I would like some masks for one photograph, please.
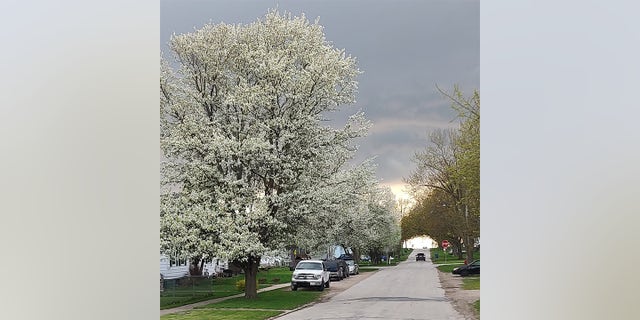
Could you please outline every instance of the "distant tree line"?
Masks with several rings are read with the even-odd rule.
[[[477,89],[467,98],[456,85],[452,93],[448,93],[438,88],[451,102],[460,122],[457,129],[437,130],[430,134],[429,143],[423,151],[416,153],[413,159],[416,167],[409,177],[405,179],[410,186],[417,203],[401,220],[402,239],[406,240],[417,236],[427,235],[439,243],[445,239],[449,241],[457,255],[462,258],[464,249],[467,261],[472,261],[476,243],[480,236],[480,98]]]

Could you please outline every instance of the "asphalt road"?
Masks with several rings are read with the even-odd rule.
[[[316,304],[310,307],[277,318],[278,320],[327,319],[398,319],[407,320],[411,319],[420,320],[464,320],[464,317],[459,314],[445,298],[445,293],[440,284],[436,269],[430,261],[415,261],[415,253],[424,252],[429,256],[426,250],[414,250],[407,260],[394,267],[381,270],[346,290],[336,295],[328,301]]]

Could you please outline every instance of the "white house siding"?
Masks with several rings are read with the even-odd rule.
[[[185,265],[177,266],[170,266],[170,257],[161,253],[160,258],[160,272],[165,280],[174,279],[185,277],[189,275],[189,261],[187,260]],[[222,273],[224,269],[228,269],[228,264],[227,260],[217,259],[219,258],[213,258],[211,262],[205,263],[203,267],[203,274],[213,275],[217,275]]]
[[[214,275],[218,275],[222,273],[224,269],[228,269],[228,264],[227,260],[217,259],[219,258],[213,258],[212,261],[206,263],[203,267],[203,274]]]
[[[174,279],[181,278],[189,274],[189,270],[188,261],[185,265],[175,266],[170,266],[170,258],[165,255],[160,255],[160,272],[164,279]]]

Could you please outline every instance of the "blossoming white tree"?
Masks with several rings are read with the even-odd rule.
[[[324,117],[341,106],[353,103],[357,87],[356,77],[359,72],[354,59],[328,43],[318,22],[310,23],[304,16],[293,17],[270,10],[263,19],[247,25],[209,24],[191,33],[173,36],[169,44],[179,68],[174,70],[169,62],[163,60],[161,66],[161,147],[168,160],[163,165],[163,184],[170,187],[162,197],[161,234],[163,248],[173,248],[187,254],[218,255],[240,264],[244,270],[246,282],[245,298],[257,298],[256,274],[261,255],[270,249],[284,247],[296,230],[298,219],[315,212],[317,186],[329,181],[352,156],[355,151],[352,141],[366,132],[367,124],[361,113],[351,116],[343,128],[335,129],[323,124]]]
[[[375,167],[370,160],[357,166],[340,171],[324,185],[316,187],[316,199],[314,208],[315,214],[309,216],[304,221],[307,225],[307,232],[296,239],[296,243],[306,248],[316,248],[319,253],[329,245],[336,244],[351,248],[357,256],[359,252],[381,251],[385,248],[392,248],[400,242],[399,226],[394,217],[395,200],[391,191],[387,188],[382,188],[375,177]]]

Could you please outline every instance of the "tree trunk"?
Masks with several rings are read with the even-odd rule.
[[[249,256],[247,262],[243,266],[245,277],[245,299],[257,299],[257,277],[258,269],[260,262],[261,257],[257,257]]]
[[[353,255],[353,256],[355,263],[359,264],[360,262],[360,250],[356,248],[357,249],[352,249]]]
[[[465,238],[464,245],[466,249],[466,259],[467,263],[471,263],[473,260],[473,256],[474,244],[471,236],[467,235]]]
[[[463,259],[462,250],[462,244],[459,245],[454,247],[453,254],[455,254],[456,255],[458,259]]]
[[[199,257],[193,257],[190,259],[189,272],[191,276],[201,276],[204,262],[204,260]]]
[[[462,250],[464,244],[462,242],[460,237],[453,237],[449,242],[453,249],[453,254],[455,254],[456,255],[458,259],[463,259]]]

